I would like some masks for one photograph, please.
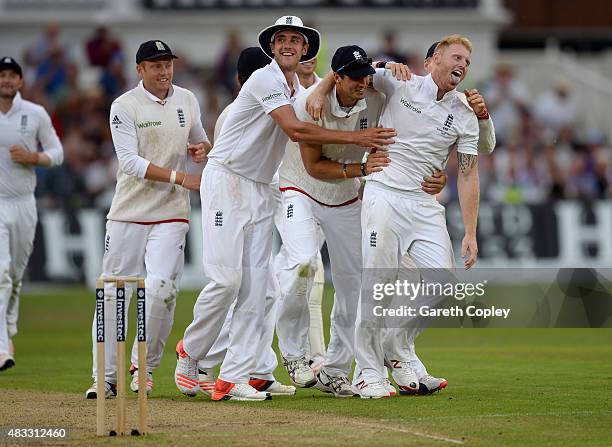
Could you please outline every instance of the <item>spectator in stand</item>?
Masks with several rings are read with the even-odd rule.
[[[554,89],[549,90],[538,96],[534,104],[534,117],[538,123],[545,128],[558,132],[565,127],[575,127],[577,116],[577,103],[575,98],[572,94],[572,86],[567,80],[558,80],[555,85]]]
[[[374,60],[392,61],[405,64],[407,62],[405,56],[398,50],[396,40],[396,36],[394,31],[389,31],[383,35],[383,46],[378,51],[374,52],[375,55]]]
[[[238,88],[235,81],[236,75],[236,67],[238,59],[243,47],[240,41],[238,33],[232,31],[227,34],[225,47],[217,61],[215,70],[217,83],[225,87],[232,97],[232,98],[236,96],[238,92]]]
[[[49,48],[49,54],[41,63],[38,67],[36,75],[36,82],[41,84],[46,94],[52,97],[59,95],[67,80],[68,76],[68,65],[65,59],[63,50],[61,46],[56,43]]]
[[[103,26],[97,28],[93,36],[86,42],[86,49],[90,65],[105,68],[116,58],[118,53],[122,53],[121,44],[111,36],[107,27]]]
[[[487,105],[493,119],[496,133],[496,138],[499,145],[516,133],[520,123],[521,117],[521,110],[526,108],[529,96],[525,87],[519,82],[513,78],[513,72],[510,66],[506,64],[497,65],[495,78],[488,83],[482,90],[483,97],[487,98]]]

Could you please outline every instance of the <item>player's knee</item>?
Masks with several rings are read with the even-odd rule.
[[[178,289],[175,281],[169,278],[165,278],[149,275],[146,279],[145,283],[147,295],[148,298],[152,300],[154,304],[162,304],[170,310],[175,306]]]
[[[299,277],[305,278],[309,278],[314,277],[318,269],[318,264],[316,255],[308,257],[298,258],[297,267],[297,273]]]
[[[214,278],[209,278],[210,282],[207,286],[210,290],[223,296],[228,300],[232,302],[238,294],[241,285],[242,275],[239,270],[231,270],[218,271],[215,272]]]
[[[4,289],[13,290],[13,280],[10,274],[10,266],[4,263],[0,263],[0,289]]]

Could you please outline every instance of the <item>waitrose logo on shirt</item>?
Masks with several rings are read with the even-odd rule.
[[[159,121],[145,121],[147,122],[138,123],[136,124],[138,128],[142,129],[145,128],[161,126],[163,122]]]
[[[283,96],[283,93],[279,92],[278,93],[274,93],[269,95],[262,98],[262,102],[266,102]]]

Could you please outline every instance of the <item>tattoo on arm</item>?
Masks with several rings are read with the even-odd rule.
[[[457,155],[458,163],[459,167],[459,171],[464,174],[468,172],[472,169],[477,167],[478,163],[478,156],[476,155],[462,153],[458,152]]]

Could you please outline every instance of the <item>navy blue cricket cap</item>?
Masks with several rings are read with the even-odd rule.
[[[144,61],[148,61],[171,57],[173,59],[179,58],[172,52],[169,46],[160,40],[150,40],[141,44],[136,54],[136,63],[138,64]]]
[[[354,45],[339,47],[332,58],[331,65],[332,70],[337,73],[342,75],[346,75],[353,79],[360,79],[366,76],[374,74],[375,70],[371,65],[372,61],[361,47]]]
[[[11,70],[13,71],[21,77],[23,77],[23,73],[21,67],[16,61],[14,58],[6,56],[7,57],[2,57],[0,60],[0,71],[5,70]]]
[[[264,67],[270,63],[270,58],[264,53],[260,47],[248,47],[240,53],[237,63],[237,71],[238,75],[246,80],[251,76],[254,71]]]
[[[426,54],[425,59],[431,58],[435,52],[436,49],[440,42],[438,41],[436,41],[430,46]]]

